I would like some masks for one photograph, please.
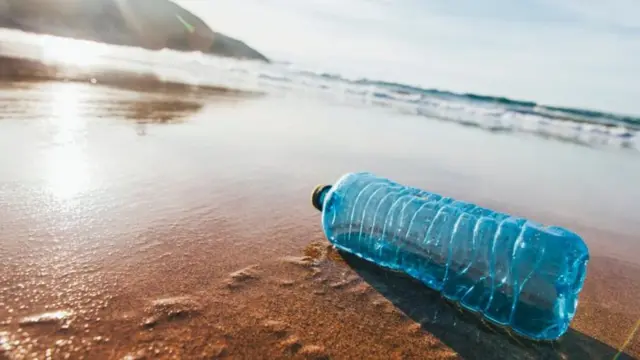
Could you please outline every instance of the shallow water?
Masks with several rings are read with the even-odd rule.
[[[209,86],[276,94],[305,94],[315,99],[322,98],[330,102],[388,109],[400,114],[405,114],[481,128],[492,132],[523,133],[599,148],[615,149],[637,153],[640,149],[640,118],[590,110],[555,107],[524,101],[473,94],[458,94],[436,89],[425,89],[401,84],[384,82],[373,79],[354,79],[298,67],[294,64],[278,62],[267,64],[259,62],[239,61],[209,56],[197,52],[187,53],[167,50],[155,51],[47,36],[36,35],[0,28],[0,74],[16,77],[71,79],[103,83],[126,82],[129,87],[139,87],[140,83],[159,81],[186,86]],[[38,63],[25,66],[24,59]],[[22,64],[16,64],[12,59],[23,59]]]
[[[495,358],[611,358],[626,341],[638,319],[640,226],[635,220],[640,208],[640,158],[634,153],[612,148],[593,148],[522,133],[490,132],[394,111],[333,102],[304,93],[251,94],[200,88],[113,82],[106,86],[90,77],[84,82],[4,80],[0,87],[0,357],[105,358],[326,358],[486,358],[488,353]],[[572,331],[556,345],[525,343],[489,329],[457,312],[419,284],[347,257],[346,261],[325,245],[318,214],[310,204],[310,193],[316,184],[335,181],[343,172],[365,170],[435,192],[575,230],[585,238],[593,256]],[[640,338],[630,338],[625,353],[640,357]]]

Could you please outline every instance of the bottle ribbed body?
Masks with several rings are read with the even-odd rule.
[[[318,204],[322,209],[322,223],[325,234],[336,247],[387,268],[405,272],[465,308],[496,324],[509,327],[525,337],[542,340],[552,340],[558,338],[567,330],[576,310],[578,295],[583,285],[589,256],[587,247],[579,236],[566,229],[547,226],[418,189],[401,185],[369,173],[351,173],[343,176],[335,185],[322,189],[318,194]]]

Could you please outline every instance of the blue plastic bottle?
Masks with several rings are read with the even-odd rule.
[[[317,209],[322,211],[322,225],[327,238],[338,248],[385,267],[405,272],[469,310],[496,324],[509,327],[522,336],[538,340],[555,340],[566,332],[575,313],[579,294],[584,282],[589,255],[587,246],[579,236],[563,228],[546,226],[410,187],[403,186],[369,173],[352,173],[344,175],[334,186],[319,186],[313,193],[312,202]]]

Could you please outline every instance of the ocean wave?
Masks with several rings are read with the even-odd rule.
[[[640,118],[588,110],[557,107],[499,97],[470,94],[461,94],[435,89],[427,89],[401,84],[365,79],[350,79],[337,75],[296,68],[293,64],[281,63],[268,64],[215,57],[198,53],[186,53],[168,50],[154,51],[136,48],[108,45],[85,41],[23,33],[11,30],[0,30],[0,57],[36,62],[44,66],[35,71],[33,66],[19,75],[60,78],[83,81],[104,82],[127,79],[129,83],[141,81],[183,85],[190,87],[208,87],[269,94],[287,94],[306,95],[331,101],[383,108],[436,120],[447,121],[497,132],[521,132],[591,146],[601,146],[640,150]],[[11,76],[3,65],[2,77]]]
[[[392,109],[404,113],[476,127],[495,132],[518,132],[535,134],[545,137],[591,146],[601,146],[640,150],[640,119],[631,117],[586,110],[554,107],[500,97],[494,97],[472,94],[458,94],[446,91],[427,89],[401,84],[362,79],[353,81],[333,74],[286,70],[279,73],[260,74],[260,78],[274,87],[274,82],[279,83],[280,87],[292,91],[308,91],[312,89],[339,101],[362,104]]]

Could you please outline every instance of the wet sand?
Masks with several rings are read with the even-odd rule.
[[[628,338],[640,316],[637,299],[640,294],[640,225],[636,221],[640,208],[640,159],[633,153],[594,149],[527,136],[507,135],[375,110],[326,104],[306,98],[245,96],[212,91],[133,90],[101,84],[0,81],[0,358],[107,359],[272,359],[283,358],[392,359],[613,358]],[[317,183],[332,182],[345,172],[367,170],[410,184],[544,222],[570,227],[583,235],[593,254],[573,328],[557,343],[531,343],[485,325],[451,305],[420,284],[332,250],[320,230],[319,215],[310,205],[309,194]],[[629,342],[619,359],[640,357],[639,334]]]

